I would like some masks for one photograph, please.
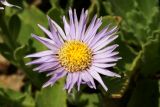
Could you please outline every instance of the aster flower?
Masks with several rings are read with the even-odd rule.
[[[6,6],[11,7],[13,7],[22,8],[20,7],[9,3],[5,0],[0,0],[0,4],[1,3]],[[0,10],[5,9],[2,7],[0,7]]]
[[[37,59],[26,64],[27,65],[36,64],[40,65],[34,69],[34,71],[45,72],[47,73],[47,76],[51,76],[50,80],[45,83],[42,87],[52,86],[59,79],[66,76],[66,82],[64,87],[69,93],[76,83],[80,91],[80,84],[87,84],[91,88],[97,89],[95,84],[94,79],[98,81],[106,91],[108,90],[101,78],[99,74],[100,74],[112,77],[121,77],[119,75],[107,69],[107,68],[115,66],[120,57],[117,56],[118,52],[113,51],[119,46],[116,44],[108,45],[119,36],[116,34],[118,30],[117,27],[110,29],[108,24],[105,28],[98,32],[98,30],[102,23],[102,19],[97,17],[97,15],[94,16],[90,24],[87,27],[87,19],[88,11],[82,10],[79,21],[77,17],[76,10],[72,11],[70,8],[69,13],[69,23],[63,15],[64,30],[54,21],[48,17],[49,24],[50,28],[50,31],[40,25],[38,25],[43,31],[47,34],[49,38],[40,37],[33,34],[31,36],[46,46],[48,50],[32,54],[25,56],[31,58],[33,57]]]

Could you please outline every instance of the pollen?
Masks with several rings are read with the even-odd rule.
[[[61,65],[65,68],[66,71],[71,72],[75,72],[82,71],[90,67],[91,63],[92,56],[92,52],[90,48],[84,43],[80,41],[76,40],[73,40],[65,42],[63,46],[60,49],[58,53],[58,57]]]

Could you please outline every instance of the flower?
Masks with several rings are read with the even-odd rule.
[[[76,10],[72,11],[70,8],[69,13],[69,24],[66,19],[63,15],[64,30],[54,21],[49,17],[48,18],[50,29],[50,31],[38,24],[41,30],[42,30],[47,34],[49,38],[40,37],[33,34],[31,36],[46,46],[48,50],[28,55],[25,57],[32,57],[39,58],[26,64],[27,65],[36,64],[40,65],[34,69],[34,71],[45,72],[47,73],[47,76],[51,76],[50,80],[45,83],[42,87],[52,86],[59,79],[66,76],[66,82],[64,87],[69,93],[76,83],[80,91],[80,84],[87,84],[91,88],[97,89],[95,84],[94,79],[98,81],[106,91],[108,90],[101,78],[99,74],[101,74],[112,77],[121,77],[119,75],[107,69],[107,68],[115,66],[117,61],[122,58],[117,56],[118,52],[113,51],[119,46],[116,44],[108,46],[108,45],[119,36],[115,34],[118,32],[117,26],[109,30],[109,25],[107,26],[98,33],[98,30],[102,23],[102,18],[97,18],[96,14],[87,28],[87,19],[88,11],[83,9],[80,17],[79,22],[77,17]]]
[[[21,8],[21,7],[8,3],[6,0],[0,0],[1,3],[6,6],[10,7],[14,7]],[[5,9],[2,7],[0,7],[0,10]]]

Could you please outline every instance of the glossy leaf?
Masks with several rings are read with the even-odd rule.
[[[63,10],[57,8],[53,8],[48,11],[48,16],[52,17],[50,18],[52,19],[60,25],[63,26],[62,21],[62,15],[64,15]]]
[[[35,103],[33,99],[30,95],[26,93],[22,93],[18,92],[8,89],[4,90],[5,89],[0,88],[0,105],[3,107],[35,107]]]
[[[9,28],[10,34],[12,37],[13,39],[14,37],[15,42],[17,38],[21,27],[21,22],[18,16],[17,15],[13,15],[10,20],[9,23]]]
[[[20,33],[18,37],[18,42],[25,44],[27,44],[28,41],[31,36],[31,33],[33,33],[37,35],[44,36],[43,30],[42,32],[41,29],[36,25],[39,24],[40,24],[46,27],[48,25],[47,22],[47,16],[37,8],[34,6],[29,7],[31,8],[26,7],[26,9],[20,14],[19,15],[20,18],[23,22]],[[33,45],[37,48],[35,49],[40,50],[45,49],[44,46],[39,47],[40,43],[38,42],[34,42]]]
[[[97,94],[82,94],[80,97],[80,99],[84,104],[83,107],[100,107],[100,105],[101,105]],[[84,102],[85,102],[86,103],[84,103]]]
[[[140,8],[140,12],[141,10],[143,14],[147,19],[151,19],[152,17],[152,15],[153,17],[155,13],[158,8],[157,9],[158,4],[157,6],[158,2],[158,0],[151,0],[153,1],[149,0],[136,0],[136,1],[138,5],[139,10]]]
[[[90,17],[89,17],[91,21],[91,16],[92,18],[95,14],[95,12],[98,16],[100,13],[100,5],[98,1],[99,0],[91,0],[91,4],[88,10],[88,12]]]
[[[126,0],[109,0],[112,5],[112,8],[114,12],[118,15],[125,17],[125,16],[127,13],[127,12],[131,11],[134,7],[134,0],[128,0],[130,1]]]
[[[160,64],[160,36],[159,36],[160,34],[159,34],[152,40],[150,39],[143,47],[142,56],[142,60],[141,58],[142,62],[141,69],[142,74],[146,76],[155,74],[157,72],[160,70],[160,66],[159,68]]]
[[[136,86],[134,90],[127,106],[128,107],[140,107],[138,106],[143,107],[158,107],[158,82],[155,80],[146,79],[139,81]]]
[[[49,86],[43,89],[39,92],[37,93],[36,98],[36,106],[39,107],[66,107],[66,93],[64,89],[63,91],[63,87],[64,83],[63,81],[58,81],[55,85],[51,87]]]

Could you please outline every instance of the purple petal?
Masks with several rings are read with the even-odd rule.
[[[104,69],[94,66],[93,65],[90,69],[92,72],[94,70],[99,73],[107,76],[114,77],[122,77],[120,75],[110,71],[106,69]]]
[[[25,58],[34,57],[41,57],[55,54],[53,51],[50,50],[39,52],[25,56]]]
[[[32,37],[33,37],[42,43],[50,49],[54,51],[58,50],[57,49],[56,45],[55,45],[54,41],[53,41],[49,39],[37,36],[33,34],[32,33]]]
[[[92,70],[93,71],[89,70],[89,72],[93,78],[99,82],[106,91],[109,89],[105,86],[105,85],[100,76],[96,71]]]
[[[116,35],[111,37],[109,36],[108,36],[105,38],[99,41],[93,46],[93,50],[96,51],[101,49],[106,46],[118,37],[118,35]]]
[[[97,15],[95,15],[92,20],[87,29],[84,35],[84,38],[82,39],[83,41],[87,38],[85,37],[88,37],[93,30],[93,28],[97,18]]]
[[[51,62],[56,61],[58,60],[52,56],[46,56],[42,57],[33,61],[30,62],[25,65],[38,64],[47,62]]]
[[[68,92],[69,94],[74,85],[78,80],[79,76],[79,72],[74,72],[76,73],[72,73],[71,78],[72,76],[72,81],[70,86],[68,90]]]
[[[72,82],[72,80],[71,77],[72,79],[71,75],[73,74],[69,73],[68,73],[65,86],[65,89],[68,89],[70,86]]]
[[[109,25],[107,26],[101,30],[98,34],[96,34],[94,39],[89,43],[90,47],[91,47],[96,44],[97,40],[98,41],[103,37],[105,37],[105,34],[108,29],[109,29]]]
[[[116,65],[116,63],[107,64],[105,63],[106,64],[102,63],[94,63],[91,65],[97,66],[95,67],[105,68],[112,67]]]
[[[56,22],[51,19],[50,18],[51,22],[52,24],[53,22],[53,24],[56,28],[60,35],[64,40],[66,40],[66,36],[62,29]]]
[[[93,54],[97,54],[106,53],[110,53],[114,51],[119,45],[115,44],[116,45],[107,46],[107,47],[102,49],[95,52],[93,52]]]
[[[109,25],[107,26],[105,27],[107,28],[105,28],[97,34],[93,40],[89,43],[89,46],[92,47],[99,42],[99,41],[105,39],[103,38],[108,38],[114,35],[116,35],[117,31],[118,31],[117,26],[108,31],[107,30],[109,29]]]
[[[79,34],[78,39],[81,40],[83,39],[85,31],[86,31],[86,25],[88,13],[87,9],[84,14],[84,10],[82,10],[82,11],[79,24]]]
[[[118,26],[113,27],[115,28],[110,28],[112,29],[107,32],[106,31],[106,35],[114,35],[118,30]]]
[[[47,82],[42,86],[44,88],[50,85],[52,85],[53,86],[56,81],[61,78],[65,76],[67,73],[66,71],[61,71],[63,72],[60,72],[56,74]]]
[[[79,22],[78,26],[79,34],[77,38],[79,41],[82,35],[81,34],[83,28],[85,17],[84,13],[85,15],[84,10],[85,9],[82,9]]]
[[[99,59],[104,58],[108,58],[119,54],[119,52],[114,52],[110,53],[105,53],[97,54],[93,56],[93,59]]]
[[[69,9],[69,13],[70,23],[70,33],[71,39],[75,39],[75,31],[76,33],[75,28],[73,17],[73,14],[71,9]]]
[[[52,33],[41,25],[39,23],[38,25],[42,31],[44,31],[48,36],[49,38],[50,36],[50,39],[54,40]]]
[[[75,39],[78,40],[80,39],[78,39],[79,33],[78,24],[78,20],[76,10],[74,8],[74,17],[75,29],[76,30],[75,33]]]
[[[85,40],[87,44],[88,43],[93,40],[94,36],[95,38],[95,34],[96,34],[98,29],[101,25],[102,24],[101,19],[97,19],[97,21],[94,27],[91,32],[87,35],[86,34],[86,38],[84,38],[84,42]]]
[[[66,20],[65,16],[63,16],[64,29],[66,34],[68,40],[69,39],[70,41],[69,31],[70,33],[70,26]]]
[[[65,70],[63,67],[60,67],[54,70],[49,73],[47,73],[47,76],[50,76],[58,73]],[[57,67],[57,66],[56,65],[56,67]]]
[[[96,88],[92,77],[89,76],[91,75],[88,75],[87,71],[83,71],[81,74],[81,77],[84,82],[88,84],[87,85],[91,88]],[[92,78],[92,79],[91,80],[91,78]]]
[[[52,22],[51,18],[48,16],[47,16],[50,28],[52,35],[53,40],[54,38],[55,43],[59,45],[60,47],[64,41],[63,41],[62,37],[58,35],[58,32],[56,28]]]
[[[96,90],[96,86],[94,80],[88,71],[87,69],[87,72],[85,72],[86,77],[89,79],[94,89],[95,88]]]
[[[93,60],[93,63],[106,63],[118,61],[118,60],[122,58],[120,57],[112,57],[110,58],[99,58],[101,59],[98,58]]]
[[[39,68],[39,72],[43,72],[51,70],[55,70],[58,66],[59,68],[60,63],[59,65],[59,62],[51,62],[50,64],[48,63],[49,64],[45,63],[44,65],[40,70]]]
[[[59,64],[56,64],[58,65],[48,68],[42,70],[42,69],[38,71],[41,72],[51,71],[58,70],[56,69],[63,67]],[[48,75],[49,75],[49,74],[48,73]]]
[[[35,71],[41,70],[39,72],[42,70],[42,71],[46,71],[44,70],[49,69],[58,65],[59,65],[59,62],[49,62],[51,63],[47,62],[49,63],[44,63],[37,67],[32,70]]]
[[[78,83],[77,81],[78,91],[80,90],[80,86],[82,81],[82,77],[80,72],[79,76]]]

